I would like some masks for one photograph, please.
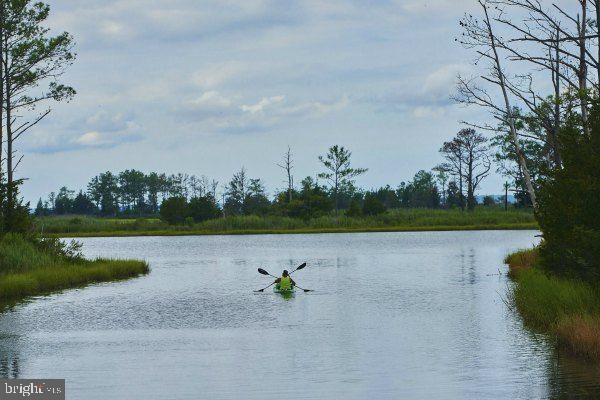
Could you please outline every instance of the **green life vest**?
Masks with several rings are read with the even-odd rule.
[[[292,286],[291,277],[287,276],[288,277],[282,277],[280,278],[279,287],[280,290],[290,290]]]

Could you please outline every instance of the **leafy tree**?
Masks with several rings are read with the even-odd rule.
[[[216,218],[220,216],[221,212],[212,196],[201,196],[197,197],[193,197],[189,202],[188,207],[188,212],[195,222],[201,222],[207,220]]]
[[[449,208],[462,208],[463,204],[463,197],[458,185],[455,181],[451,181],[448,186],[446,193],[446,206]]]
[[[121,200],[126,209],[137,212],[139,214],[141,214],[145,207],[146,177],[143,172],[132,169],[123,171],[118,176],[119,188],[119,192]]]
[[[306,177],[301,183],[302,189],[300,194],[304,207],[303,218],[313,218],[329,214],[334,209],[334,205],[327,193],[326,189],[313,179],[310,177]]]
[[[490,207],[498,205],[494,197],[489,195],[486,195],[483,200],[483,205],[486,206]]]
[[[50,215],[51,211],[48,208],[46,203],[46,205],[43,203],[41,198],[40,198],[37,203],[34,213],[35,216],[38,217],[46,216]]]
[[[243,211],[244,215],[264,215],[268,213],[271,204],[266,195],[265,188],[260,179],[251,179],[248,187],[248,191],[243,202]]]
[[[301,191],[294,191],[292,201],[287,201],[288,192],[280,193],[278,196],[275,204],[281,214],[291,217],[306,219],[318,217],[330,213],[333,208],[333,204],[327,193],[327,190],[310,177],[308,177],[301,181]]]
[[[244,203],[246,198],[249,194],[249,186],[250,184],[247,175],[246,169],[242,167],[240,171],[234,174],[226,189],[227,198],[224,205],[224,210],[227,215],[242,215],[244,212]]]
[[[413,181],[407,184],[403,183],[400,186],[398,190],[398,196],[400,199],[403,207],[416,208],[439,208],[440,204],[440,196],[432,174],[423,170],[421,170],[414,176]]]
[[[114,216],[119,212],[118,199],[119,188],[118,183],[118,178],[109,171],[107,171],[92,179],[88,185],[88,193],[90,197],[96,204],[103,216]]]
[[[184,197],[178,196],[180,197],[172,197],[164,200],[161,205],[160,209],[160,213],[161,219],[169,224],[173,225],[178,224],[182,224],[189,215],[189,211],[187,202]]]
[[[401,207],[400,202],[398,198],[397,191],[393,189],[388,185],[384,187],[380,188],[376,191],[371,193],[376,196],[379,201],[383,204],[386,209],[392,209]]]
[[[355,197],[351,200],[348,208],[346,211],[345,215],[349,217],[358,217],[362,215],[363,214],[363,210],[361,206],[361,202],[360,199]]]
[[[72,212],[73,206],[73,199],[74,191],[70,190],[63,186],[59,191],[57,195],[55,200],[54,213],[58,215],[62,215],[67,214]]]
[[[12,209],[19,209],[17,198],[17,188],[19,184],[14,178],[14,173],[22,157],[15,162],[14,142],[51,112],[47,108],[26,121],[24,112],[34,110],[41,103],[51,99],[56,101],[69,100],[74,96],[76,90],[57,81],[73,61],[76,55],[72,52],[73,40],[69,33],[64,32],[56,36],[50,36],[50,29],[45,26],[45,22],[49,15],[49,5],[29,0],[8,0],[0,2],[0,14],[2,18],[0,55],[2,59],[2,96],[6,125],[6,168],[8,212]]]
[[[542,262],[548,268],[558,273],[599,281],[600,275],[600,182],[600,102],[594,101],[589,116],[589,135],[583,132],[577,116],[569,116],[559,135],[563,165],[563,169],[553,169],[541,183],[538,207],[536,215],[543,233],[544,240],[541,249]]]
[[[370,216],[382,214],[386,212],[386,208],[382,201],[378,198],[376,194],[369,192],[368,191],[365,195],[362,212],[366,215],[370,215]]]
[[[81,190],[79,192],[72,202],[72,212],[76,214],[83,215],[91,215],[96,213],[97,209],[95,205],[89,197]]]
[[[157,174],[156,172],[152,172],[145,177],[145,187],[147,191],[148,205],[150,213],[155,214],[159,211],[159,194],[163,191],[166,184],[166,178],[164,174]]]
[[[447,172],[447,168],[442,165],[433,168],[433,172],[435,172],[435,177],[441,188],[440,192],[442,196],[441,201],[442,205],[446,206],[447,204],[446,197],[446,193],[447,183],[450,177]]]
[[[330,184],[333,192],[335,212],[338,213],[339,205],[339,195],[342,190],[352,184],[354,178],[368,171],[368,169],[362,168],[352,168],[350,161],[352,153],[342,146],[335,145],[329,148],[328,153],[324,156],[319,156],[319,160],[327,170],[318,175],[319,178],[326,179]]]

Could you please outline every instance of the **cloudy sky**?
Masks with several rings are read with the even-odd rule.
[[[319,172],[318,156],[334,143],[351,148],[355,165],[370,169],[357,183],[367,188],[409,180],[418,169],[429,169],[441,161],[437,149],[460,128],[459,120],[477,117],[477,111],[460,108],[449,99],[457,72],[469,73],[471,56],[454,43],[460,16],[474,6],[472,0],[431,0],[343,1],[299,0],[295,1],[239,0],[202,1],[196,0],[51,0],[50,28],[72,32],[77,42],[78,60],[62,79],[79,91],[72,103],[55,105],[53,113],[20,142],[19,149],[26,155],[18,174],[29,179],[24,188],[25,199],[34,201],[63,185],[81,189],[91,177],[104,170],[118,171],[129,168],[170,173],[181,172],[207,176],[224,182],[243,165],[252,177],[263,177],[270,191],[283,186],[283,172],[275,165],[290,145],[296,161],[295,180]],[[501,193],[501,177],[492,177],[482,186],[482,192]]]

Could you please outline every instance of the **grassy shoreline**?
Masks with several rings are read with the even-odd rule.
[[[185,225],[169,225],[155,218],[123,219],[100,218],[73,216],[39,218],[36,222],[37,231],[46,237],[140,236],[216,235],[271,234],[351,233],[356,232],[439,231],[466,230],[498,230],[537,229],[538,225],[530,211],[516,210],[506,211],[495,209],[479,209],[474,212],[462,212],[458,210],[435,210],[413,209],[411,210],[393,210],[381,215],[366,217],[327,216],[306,220],[277,216],[234,216]]]
[[[513,303],[523,318],[526,325],[551,335],[556,338],[558,346],[577,356],[596,361],[600,359],[600,287],[584,281],[558,277],[544,271],[539,266],[539,255],[537,249],[518,251],[508,256],[505,261],[509,267],[509,274],[516,284],[510,296]]]
[[[381,232],[412,232],[435,231],[467,231],[490,230],[535,230],[540,228],[536,223],[522,223],[517,224],[477,225],[459,225],[449,226],[445,225],[433,226],[406,226],[350,228],[309,228],[287,229],[244,229],[219,231],[203,230],[149,230],[133,231],[129,230],[113,231],[89,232],[73,232],[45,233],[44,237],[67,238],[100,237],[124,237],[147,236],[194,236],[217,235],[248,235],[271,234],[312,234],[335,233],[358,233]]]
[[[122,280],[143,275],[149,273],[149,266],[145,261],[106,259],[87,260],[77,256],[68,256],[61,254],[50,248],[42,248],[37,244],[20,236],[9,234],[0,239],[0,310],[25,300],[33,296],[44,295],[68,289],[82,287],[90,284]]]

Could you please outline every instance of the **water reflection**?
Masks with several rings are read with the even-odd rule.
[[[560,350],[553,351],[552,357],[548,363],[548,376],[549,398],[556,399],[598,399],[600,396],[600,363],[596,362],[587,362],[581,358],[577,358]]]
[[[19,378],[19,357],[13,356],[9,358],[5,357],[0,358],[0,377],[7,379],[10,378],[15,379]]]

